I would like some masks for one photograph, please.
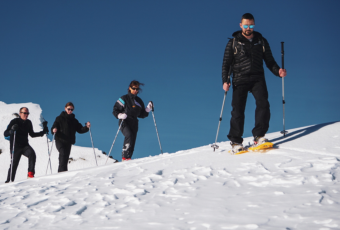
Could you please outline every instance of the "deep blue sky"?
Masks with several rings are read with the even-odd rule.
[[[172,152],[214,143],[224,93],[221,78],[221,65],[225,46],[234,31],[239,30],[239,24],[242,14],[249,12],[255,16],[255,30],[263,34],[268,40],[277,63],[281,66],[281,41],[285,41],[285,64],[288,74],[285,80],[286,114],[286,129],[339,120],[340,83],[339,72],[339,38],[338,17],[339,1],[283,1],[223,1],[183,0],[159,1],[153,0],[107,1],[65,0],[53,1],[8,1],[0,0],[0,77],[1,81],[0,100],[8,104],[30,102],[40,104],[45,118],[51,126],[55,118],[64,108],[65,102],[72,101],[75,105],[75,116],[81,122],[91,121],[95,147],[108,152],[118,128],[117,121],[112,114],[112,108],[117,99],[126,93],[129,82],[134,79],[146,83],[140,96],[145,103],[154,100],[156,120],[164,152]],[[160,154],[152,114],[147,119],[141,119],[134,158]],[[269,132],[282,131],[282,81],[266,68],[266,75],[272,114]],[[218,141],[227,141],[231,108],[231,93],[228,93]],[[250,136],[254,123],[254,100],[250,93],[247,106],[244,137]],[[91,147],[90,134],[77,134],[77,145]],[[120,159],[123,137],[121,133],[112,151],[113,157]]]

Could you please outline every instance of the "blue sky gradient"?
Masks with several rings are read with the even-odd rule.
[[[0,76],[1,80],[0,101],[7,103],[33,102],[39,104],[50,127],[69,100],[75,104],[75,116],[81,123],[92,122],[92,133],[95,147],[108,152],[118,128],[118,122],[112,115],[113,106],[117,99],[126,93],[130,81],[135,79],[144,83],[143,91],[139,95],[146,105],[151,99],[155,105],[155,115],[164,153],[172,152],[214,143],[224,93],[222,89],[221,68],[224,49],[233,32],[239,29],[240,18],[246,12],[252,13],[255,18],[255,30],[261,33],[268,40],[277,63],[281,66],[281,42],[285,41],[285,65],[288,74],[285,80],[286,114],[286,129],[339,120],[340,82],[338,68],[340,48],[337,43],[340,33],[337,24],[339,1],[287,1],[231,1],[205,1],[201,0],[177,1],[132,0],[126,1],[103,0],[99,1],[78,0],[68,1],[26,1],[0,1]],[[271,111],[270,132],[282,131],[282,81],[265,68]],[[134,158],[160,154],[152,114],[147,119],[141,119]],[[218,141],[227,141],[231,108],[231,91],[227,97]],[[244,137],[250,136],[254,123],[255,102],[250,94],[247,105]],[[91,147],[90,134],[77,134],[77,145]],[[123,137],[120,133],[112,153],[113,158],[120,159]]]

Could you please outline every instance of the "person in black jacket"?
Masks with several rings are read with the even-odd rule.
[[[232,68],[233,76],[232,82],[233,88],[232,105],[233,109],[230,124],[230,130],[228,137],[233,147],[232,153],[236,153],[243,150],[242,139],[244,128],[244,114],[248,92],[252,93],[256,101],[255,122],[255,126],[252,131],[254,138],[254,145],[260,144],[268,141],[264,137],[269,128],[270,112],[270,106],[268,100],[268,93],[264,74],[263,61],[264,60],[269,70],[275,75],[281,77],[286,77],[286,70],[279,67],[274,59],[269,45],[266,39],[259,33],[254,31],[255,23],[255,18],[249,13],[242,15],[240,26],[242,31],[236,31],[233,35],[234,39],[230,39],[225,49],[222,68],[223,89],[228,92],[230,85],[228,82],[228,75],[230,68]]]
[[[113,114],[118,120],[120,118],[119,125],[123,122],[120,129],[125,137],[123,145],[122,157],[122,161],[131,160],[135,146],[136,139],[138,130],[138,118],[144,118],[148,116],[153,107],[153,103],[150,101],[146,109],[143,102],[137,95],[140,90],[140,86],[144,84],[134,80],[130,84],[128,90],[128,94],[124,95],[118,99],[113,108]]]
[[[77,132],[82,134],[88,132],[91,125],[88,121],[84,127],[83,127],[75,117],[73,113],[74,108],[74,104],[72,102],[68,102],[65,106],[65,111],[62,111],[60,115],[56,119],[51,129],[52,133],[55,134],[56,147],[59,152],[59,163],[58,172],[68,171],[68,162],[71,150],[72,145],[75,144],[76,140],[75,134]]]
[[[5,183],[7,183],[10,181],[14,181],[17,169],[21,156],[22,155],[28,157],[28,178],[33,178],[35,173],[36,154],[32,147],[29,145],[28,136],[29,135],[34,138],[35,137],[40,137],[44,135],[44,134],[48,132],[47,123],[44,126],[43,131],[36,133],[33,130],[32,122],[28,119],[29,111],[27,107],[22,107],[19,111],[20,113],[19,118],[12,119],[4,133],[4,137],[10,137],[10,145],[11,157],[13,164],[13,169],[11,164],[8,173],[7,179]],[[14,156],[12,156],[13,148],[13,141],[14,143]]]

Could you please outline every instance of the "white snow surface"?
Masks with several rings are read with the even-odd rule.
[[[36,178],[26,180],[27,170],[27,159],[22,156],[15,183],[4,184],[9,164],[9,142],[3,139],[3,132],[12,118],[12,112],[18,112],[20,107],[27,106],[30,110],[30,118],[36,132],[40,131],[40,106],[32,103],[8,105],[0,101],[0,147],[3,151],[0,158],[0,229],[161,229],[283,229],[287,230],[300,229],[340,229],[340,122],[334,122],[293,129],[284,137],[278,132],[267,134],[266,137],[275,144],[275,149],[264,152],[251,152],[240,155],[231,155],[229,141],[217,143],[221,147],[215,151],[208,145],[192,149],[124,162],[104,164],[106,160],[100,150],[96,149],[96,153],[99,157],[97,168],[94,159],[93,149],[74,146],[70,156],[77,160],[69,163],[69,172],[57,173],[58,155],[55,147],[52,152],[53,175],[45,175],[48,158],[46,136],[30,139],[30,143],[37,153]],[[252,138],[248,137],[244,143],[252,142]]]

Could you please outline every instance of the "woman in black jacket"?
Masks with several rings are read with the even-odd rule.
[[[118,120],[120,118],[119,125],[123,122],[120,129],[125,137],[123,146],[122,157],[122,161],[131,160],[133,153],[135,145],[138,129],[138,118],[144,118],[148,116],[153,107],[153,103],[150,101],[146,109],[143,102],[137,95],[140,90],[140,86],[144,84],[134,80],[130,83],[128,90],[128,94],[125,95],[119,98],[115,104],[113,110],[113,114]]]
[[[58,172],[68,171],[68,162],[71,150],[72,144],[75,144],[75,140],[76,140],[75,136],[76,132],[81,133],[85,133],[89,131],[90,126],[90,122],[87,122],[86,126],[83,127],[75,117],[74,113],[73,115],[74,106],[72,102],[68,102],[65,106],[65,111],[61,112],[61,113],[56,119],[51,129],[55,136],[56,146],[59,152],[59,163]]]

